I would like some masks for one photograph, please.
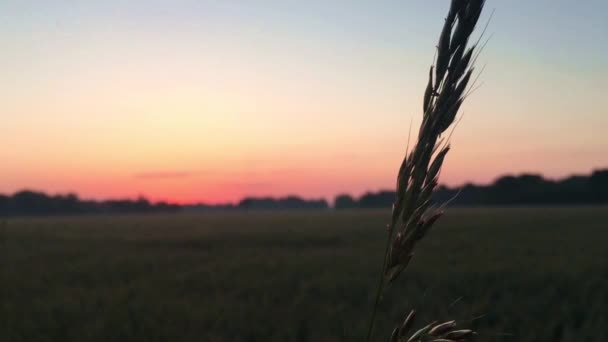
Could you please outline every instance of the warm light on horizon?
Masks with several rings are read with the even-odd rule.
[[[141,194],[151,199],[182,203],[203,202],[234,202],[245,196],[283,196],[294,194],[308,198],[330,198],[339,193],[359,194],[394,187],[395,172],[405,150],[410,122],[417,128],[421,114],[421,98],[440,23],[449,2],[367,2],[342,6],[315,1],[286,4],[280,1],[223,3],[201,2],[150,4],[146,2],[60,3],[8,1],[0,4],[0,42],[4,48],[0,63],[4,81],[0,85],[2,125],[0,157],[0,194],[28,188],[53,193],[75,192],[84,198],[133,198]],[[504,174],[539,173],[552,179],[608,166],[607,114],[602,102],[608,69],[606,44],[599,44],[608,34],[607,3],[572,8],[565,3],[517,1],[510,2],[488,1],[487,8],[497,8],[489,30],[493,35],[477,65],[488,64],[480,78],[483,83],[462,108],[463,117],[451,139],[453,146],[442,173],[442,183],[454,186],[470,182],[485,184]]]

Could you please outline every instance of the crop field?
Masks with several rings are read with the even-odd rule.
[[[0,223],[0,342],[75,341],[361,341],[365,335],[384,247],[388,211],[290,212],[29,218],[12,218]],[[417,326],[432,320],[458,319],[478,330],[477,341],[608,341],[608,207],[582,208],[530,208],[450,209],[418,247],[409,269],[389,288],[382,303],[376,331],[378,341],[387,341],[393,326],[412,308],[418,310]]]

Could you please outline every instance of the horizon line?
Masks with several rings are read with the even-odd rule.
[[[216,202],[208,202],[204,200],[183,202],[179,201],[173,201],[165,199],[151,200],[149,195],[141,194],[133,196],[125,196],[109,198],[94,198],[81,197],[78,193],[73,191],[57,192],[52,193],[44,190],[27,187],[23,187],[9,194],[0,193],[0,197],[10,197],[23,192],[41,193],[51,197],[75,195],[81,201],[105,202],[116,201],[130,201],[145,200],[152,204],[157,204],[164,203],[183,207],[188,206],[199,206],[203,205],[212,206],[227,206],[231,205],[235,206],[247,199],[270,199],[279,200],[293,197],[308,201],[319,201],[334,202],[337,196],[347,195],[353,198],[358,198],[366,194],[375,194],[385,192],[394,192],[394,189],[386,189],[380,188],[376,191],[372,190],[366,190],[361,196],[356,196],[346,192],[336,192],[331,199],[322,196],[316,197],[306,197],[293,193],[286,193],[282,195],[245,195],[236,201]],[[464,182],[459,185],[451,186],[444,184],[440,184],[438,188],[457,189],[467,186],[490,186],[496,183],[500,179],[508,177],[518,177],[531,176],[540,177],[545,181],[556,182],[578,177],[590,177],[595,173],[601,171],[608,171],[608,166],[601,168],[594,168],[588,173],[573,173],[566,176],[553,178],[547,177],[540,173],[531,172],[509,173],[498,176],[488,183],[476,183],[472,181]]]

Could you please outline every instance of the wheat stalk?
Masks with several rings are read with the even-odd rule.
[[[460,107],[470,91],[471,78],[474,70],[475,54],[479,41],[468,48],[469,39],[475,28],[484,6],[485,0],[452,0],[438,43],[435,63],[430,67],[428,80],[423,99],[423,118],[416,143],[411,152],[407,150],[397,176],[396,195],[392,210],[391,220],[388,226],[388,234],[383,266],[366,341],[371,341],[376,314],[385,284],[394,280],[407,266],[413,256],[416,244],[426,235],[433,225],[442,216],[443,210],[432,207],[431,198],[434,190],[438,184],[438,177],[445,158],[450,148],[449,143],[442,144],[442,136],[453,123]],[[427,326],[428,330],[417,333],[407,341],[417,341],[425,338],[436,325],[433,323]],[[451,340],[452,335],[438,335],[436,340]],[[397,331],[397,341],[405,336],[399,327]],[[465,334],[457,339],[461,340],[469,336]]]
[[[405,319],[404,322],[393,330],[390,341],[393,342],[416,342],[420,341],[441,342],[446,342],[465,341],[476,334],[475,332],[469,329],[457,329],[457,322],[453,320],[441,323],[435,322],[430,323],[418,330],[408,337],[407,335],[410,331],[413,325],[416,311],[412,310]]]

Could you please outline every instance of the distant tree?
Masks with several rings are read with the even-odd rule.
[[[537,174],[508,175],[500,177],[490,185],[483,185],[467,184],[459,188],[452,188],[445,186],[438,186],[433,196],[433,201],[438,204],[449,202],[452,206],[485,205],[550,205],[596,203],[608,203],[608,170],[596,170],[589,176],[573,176],[557,181],[548,180]],[[377,193],[367,193],[357,200],[355,198],[356,206],[363,208],[389,207],[396,193],[388,191],[382,191]]]
[[[289,196],[287,197],[277,199],[269,197],[264,197],[260,198],[250,197],[242,199],[237,206],[238,209],[253,210],[275,210],[298,209],[325,209],[329,207],[326,201],[322,199],[318,200],[305,200],[296,196]]]
[[[395,198],[395,192],[391,191],[381,191],[377,193],[367,193],[362,196],[359,200],[359,207],[364,208],[390,208]]]
[[[347,209],[356,208],[358,205],[354,198],[349,195],[345,194],[341,194],[337,196],[336,195],[334,202],[334,208],[337,209]]]
[[[24,190],[13,195],[12,202],[13,211],[18,214],[27,215],[43,215],[52,213],[54,209],[53,203],[51,198],[45,194],[28,190]]]
[[[590,178],[589,183],[591,188],[592,200],[597,203],[608,203],[608,169],[604,170],[597,170],[593,172]]]
[[[11,196],[0,195],[0,215],[5,216],[25,215],[23,216],[38,215],[79,214],[102,213],[138,213],[142,212],[173,211],[179,210],[180,206],[161,202],[161,203],[152,204],[146,199],[142,197],[136,200],[113,200],[100,202],[92,201],[81,201],[76,194],[70,194],[50,196],[46,194],[29,190],[24,190],[18,192]]]
[[[3,195],[0,194],[0,216],[4,216],[8,214],[10,210],[9,206],[11,202],[11,198],[7,196]]]
[[[53,201],[56,203],[56,207],[57,212],[66,213],[78,213],[85,212],[81,202],[76,194],[67,194],[65,195],[58,195],[53,197]]]

